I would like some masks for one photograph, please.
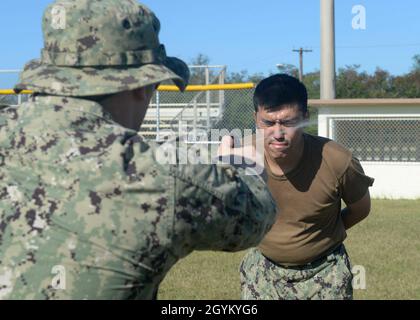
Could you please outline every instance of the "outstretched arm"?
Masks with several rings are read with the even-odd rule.
[[[189,250],[208,250],[239,251],[258,245],[275,221],[276,215],[276,206],[264,181],[259,174],[252,175],[246,174],[246,169],[236,166],[224,164],[220,165],[179,165],[173,168],[172,174],[175,178],[175,235],[182,239],[187,239]]]

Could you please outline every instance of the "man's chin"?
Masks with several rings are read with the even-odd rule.
[[[274,160],[282,159],[286,158],[288,154],[287,151],[288,150],[281,150],[283,151],[269,149],[269,153],[271,158]]]

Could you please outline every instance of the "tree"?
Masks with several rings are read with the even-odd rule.
[[[255,73],[250,75],[247,70],[242,70],[239,72],[228,72],[228,73],[226,77],[226,83],[244,83],[251,82],[255,84],[259,83],[259,82],[266,77],[263,73]]]
[[[400,76],[395,77],[394,82],[393,92],[395,98],[420,98],[420,69],[417,71],[413,71],[406,75]]]
[[[366,72],[359,72],[360,65],[348,65],[343,68],[339,68],[338,73],[336,79],[336,94],[337,98],[367,98],[366,81],[367,83],[368,76]]]
[[[389,72],[378,67],[377,67],[373,75],[367,77],[366,86],[367,91],[366,96],[368,98],[389,98],[393,97],[393,82],[394,78],[390,74]]]
[[[191,68],[190,84],[195,85],[201,85],[206,83],[206,78],[205,69],[204,67],[202,68]],[[210,59],[207,55],[200,53],[195,58],[191,60],[190,65],[195,66],[208,66],[210,63]],[[213,80],[216,75],[215,74],[214,70],[209,70],[210,72],[210,82]]]
[[[365,71],[359,72],[360,65],[353,65],[340,68],[337,75],[336,84],[336,92],[337,98],[420,98],[420,54],[413,57],[414,62],[412,71],[407,74],[399,76],[392,76],[389,72],[378,67],[373,74],[367,74]]]
[[[291,64],[280,64],[276,66],[278,67],[277,68],[280,74],[281,73],[287,74],[294,77],[299,78],[299,71],[297,67]]]
[[[311,99],[319,99],[320,97],[320,73],[319,71],[315,71],[310,73],[305,74],[303,78],[303,82],[308,92],[308,98]]]

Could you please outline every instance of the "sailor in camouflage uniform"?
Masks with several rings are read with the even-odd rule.
[[[187,66],[179,59],[166,57],[165,51],[158,39],[160,22],[149,9],[133,0],[58,0],[47,8],[43,20],[45,44],[40,60],[31,61],[24,69],[16,91],[27,89],[36,92],[29,101],[18,107],[11,107],[0,110],[0,299],[152,299],[165,275],[178,260],[195,250],[238,251],[257,245],[275,220],[275,205],[262,179],[257,175],[246,175],[243,168],[226,165],[162,165],[156,159],[157,145],[143,140],[138,134],[136,126],[124,126],[115,119],[130,112],[124,101],[116,102],[120,110],[110,112],[101,103],[101,97],[108,101],[120,93],[135,95],[146,106],[133,117],[140,124],[152,94],[159,82],[172,79],[181,90],[185,88],[189,75]]]

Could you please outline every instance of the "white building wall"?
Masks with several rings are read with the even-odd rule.
[[[367,175],[375,178],[375,183],[370,189],[371,197],[376,198],[403,199],[420,199],[420,162],[370,162],[362,161],[361,163]],[[330,138],[333,138],[332,125],[332,120],[347,117],[352,118],[363,117],[411,117],[418,118],[420,123],[420,105],[416,106],[401,106],[397,105],[393,106],[362,106],[358,105],[340,106],[330,106],[324,107],[319,107],[318,126],[318,135]]]
[[[370,188],[371,196],[375,198],[402,199],[420,199],[420,163],[385,163],[365,162],[361,162],[365,172],[369,176],[375,178],[374,186]]]

